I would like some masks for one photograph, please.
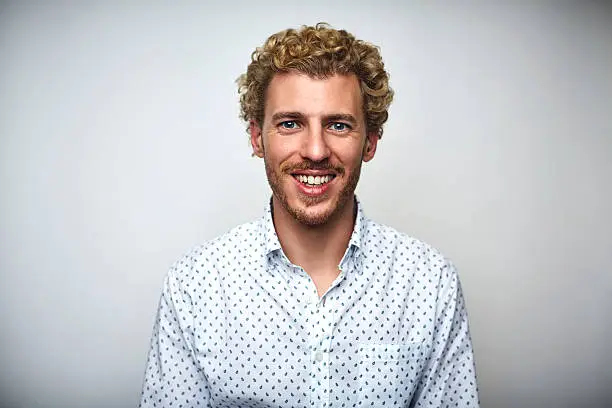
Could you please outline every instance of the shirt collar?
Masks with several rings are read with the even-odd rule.
[[[281,248],[280,242],[276,233],[272,217],[272,200],[271,198],[265,208],[264,216],[262,216],[260,230],[265,252],[265,256]],[[363,248],[365,237],[365,225],[367,221],[362,206],[359,199],[355,197],[356,206],[357,212],[354,226],[349,243],[349,247],[353,246],[359,249]]]
[[[359,249],[362,249],[365,238],[365,225],[367,220],[364,213],[363,207],[360,201],[357,196],[355,196],[356,210],[356,215],[354,228],[349,242],[349,247],[353,246]]]
[[[261,233],[265,251],[265,256],[277,250],[281,249],[281,245],[275,230],[273,221],[272,216],[272,199],[271,197],[267,205],[266,204],[264,215],[261,221]]]

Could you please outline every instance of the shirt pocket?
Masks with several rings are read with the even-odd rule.
[[[409,343],[405,344],[362,344],[359,348],[359,407],[374,407],[399,404],[400,407],[408,404],[413,395],[423,368],[424,359],[423,357],[424,347],[423,343]]]

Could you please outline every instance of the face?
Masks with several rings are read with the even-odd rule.
[[[329,222],[351,208],[354,192],[359,179],[362,162],[372,160],[379,136],[375,133],[367,134],[362,105],[362,99],[358,78],[354,75],[335,75],[325,79],[314,79],[299,73],[276,74],[268,85],[263,124],[252,121],[250,125],[251,140],[255,155],[264,158],[266,171],[275,202],[298,222],[310,226],[319,226]]]

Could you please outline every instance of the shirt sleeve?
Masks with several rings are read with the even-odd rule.
[[[410,407],[478,407],[479,403],[473,351],[468,324],[468,317],[460,283],[455,268],[451,263],[447,263],[444,268],[440,284],[436,314],[436,322],[433,337],[432,351],[428,360],[419,386]]]
[[[181,285],[177,277],[171,271],[165,279],[164,286],[153,331],[141,396],[140,407],[144,408],[157,407],[209,407],[210,394],[205,376],[200,369],[195,356],[193,325],[193,306],[191,298],[187,292]]]

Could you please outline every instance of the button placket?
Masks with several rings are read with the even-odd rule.
[[[311,379],[310,390],[311,407],[319,407],[323,405],[323,399],[325,394],[323,377],[326,375],[324,373],[323,362],[325,358],[321,350],[321,327],[320,300],[313,282],[309,280],[309,290],[305,293],[306,299],[305,298],[306,307],[310,322],[310,340],[311,370],[310,375]]]
[[[330,400],[331,370],[330,364],[331,358],[330,354],[334,321],[334,317],[332,312],[333,308],[328,293],[317,304],[317,323],[316,333],[319,338],[318,347],[313,354],[313,360],[318,366],[319,377],[318,382],[320,389],[318,401],[328,405]]]

